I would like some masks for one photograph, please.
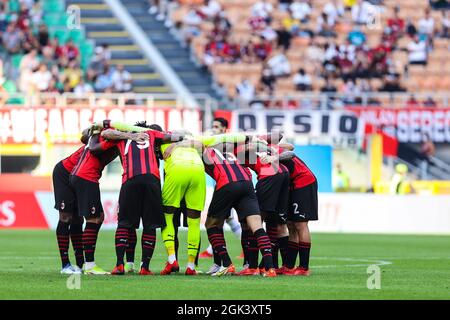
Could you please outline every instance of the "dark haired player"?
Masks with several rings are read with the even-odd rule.
[[[122,184],[119,197],[118,225],[115,238],[117,262],[112,274],[120,275],[125,273],[124,266],[124,256],[127,246],[129,230],[138,228],[142,218],[143,230],[141,242],[142,248],[142,263],[139,275],[153,275],[149,267],[156,241],[156,229],[166,225],[162,207],[162,200],[159,167],[159,163],[155,151],[155,146],[165,142],[176,142],[182,140],[181,136],[153,130],[144,122],[136,123],[136,126],[148,129],[140,133],[130,133],[109,129],[102,132],[102,137],[108,140],[118,140],[113,142],[118,148],[120,153],[123,167]]]
[[[309,264],[311,241],[311,237],[308,225],[308,221],[318,220],[318,186],[316,177],[308,167],[297,155],[291,159],[281,161],[288,169],[290,173],[290,208],[288,214],[289,242],[286,256],[286,260],[282,269],[282,273],[286,275],[310,276]],[[277,149],[279,155],[287,151],[281,146],[272,146]],[[295,269],[295,264],[298,254],[300,259],[299,266]]]
[[[255,188],[261,215],[266,224],[266,230],[271,242],[274,268],[278,270],[278,248],[282,248],[282,252],[287,251],[288,241],[288,230],[286,226],[289,195],[289,173],[287,168],[282,164],[277,161],[269,162],[266,161],[267,157],[271,155],[272,150],[269,146],[253,143],[240,146],[236,149],[236,155],[243,163],[257,174],[258,181]],[[245,224],[243,224],[241,241],[249,266],[238,273],[238,275],[259,275],[258,262],[258,251],[250,248],[255,248],[255,238]],[[293,153],[287,152],[280,156],[280,160],[294,157]],[[282,271],[275,270],[279,273]]]
[[[276,273],[273,267],[270,240],[262,227],[262,223],[259,206],[252,182],[250,171],[242,166],[234,154],[234,145],[226,143],[222,143],[214,146],[205,148],[203,153],[203,157],[206,172],[216,181],[216,187],[208,211],[208,215],[205,225],[207,230],[208,238],[213,248],[214,256],[216,264],[220,262],[221,266],[219,270],[211,275],[218,276],[235,273],[235,268],[231,261],[226,248],[226,244],[223,231],[223,225],[232,208],[236,210],[240,221],[245,222],[248,227],[256,239],[257,246],[261,252],[264,266],[260,273],[266,277],[275,277]],[[248,142],[249,137],[244,136],[245,141],[240,142]]]
[[[68,157],[62,160],[55,165],[52,176],[53,186],[54,190],[55,204],[54,208],[59,211],[59,219],[56,231],[57,240],[62,264],[61,274],[81,274],[84,261],[82,238],[82,228],[84,220],[78,214],[75,191],[70,185],[69,181],[70,173],[77,164],[86,147],[85,145],[88,143],[88,128],[82,132],[81,141],[84,145],[79,148]],[[72,266],[69,259],[69,243],[71,239],[75,255],[76,261],[76,266]]]
[[[84,273],[96,275],[109,274],[95,264],[94,256],[98,234],[104,219],[103,209],[100,195],[99,180],[105,166],[115,159],[118,155],[117,148],[109,149],[114,145],[101,138],[99,132],[95,132],[89,139],[88,145],[83,151],[77,164],[73,169],[70,176],[70,184],[75,191],[77,200],[78,213],[86,219],[86,223],[82,238],[84,252],[85,256]]]
[[[225,134],[227,131],[229,126],[228,122],[225,118],[217,117],[213,120],[211,132],[214,135],[218,135]],[[235,218],[233,214],[230,214],[226,221],[234,235],[239,239],[241,239],[241,235],[242,231],[239,221]],[[206,250],[200,253],[199,258],[209,258],[213,257],[213,250],[211,245],[209,245]],[[219,270],[220,266],[214,263],[208,272],[209,275],[216,272]],[[244,263],[247,263],[243,253],[238,258],[244,258]]]

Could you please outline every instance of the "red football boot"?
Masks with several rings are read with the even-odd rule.
[[[205,250],[199,254],[199,258],[212,258],[213,256],[214,255],[210,253],[206,250]]]
[[[111,273],[113,275],[123,275],[125,274],[124,265],[122,264],[118,266],[115,266]]]
[[[194,275],[192,276],[198,275],[197,271],[194,269],[192,269],[188,267],[187,269],[186,267],[185,275],[192,275],[190,276]]]
[[[295,275],[300,276],[310,276],[310,270],[308,269],[306,269],[299,267],[298,266],[295,270]]]
[[[168,262],[166,262],[165,268],[159,273],[162,275],[169,275],[173,272],[177,272],[179,270],[179,266],[177,261],[175,260],[172,264]]]
[[[143,268],[141,268],[139,274],[140,275],[154,275],[154,274],[151,270]]]
[[[246,268],[235,274],[238,276],[251,276],[260,275],[260,271],[259,268]]]

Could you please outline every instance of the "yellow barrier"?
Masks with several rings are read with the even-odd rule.
[[[417,194],[429,194],[433,195],[444,194],[450,194],[450,181],[411,181],[410,184],[412,188],[411,191]],[[374,189],[374,193],[385,194],[389,194],[390,182],[386,181],[381,181],[376,183]]]

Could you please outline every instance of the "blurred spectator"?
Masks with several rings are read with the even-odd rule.
[[[261,17],[263,18],[269,23],[271,19],[271,15],[273,10],[273,7],[271,3],[267,0],[260,0],[253,5],[251,9],[252,15],[253,16],[257,17]]]
[[[371,8],[371,4],[364,0],[358,0],[356,4],[352,6],[352,21],[357,24],[366,24],[370,20],[370,16],[371,12],[370,13]]]
[[[69,61],[77,59],[79,55],[79,51],[72,40],[70,38],[65,45],[61,46],[60,45],[56,51],[56,55],[58,59],[64,58],[68,60]]]
[[[329,37],[336,37],[336,33],[334,30],[334,24],[330,23],[329,19],[327,17],[326,13],[322,12],[317,18],[316,23],[316,31],[320,36]]]
[[[277,46],[283,48],[284,50],[288,50],[290,48],[292,36],[290,32],[289,33],[283,25],[282,24],[278,30],[276,30],[277,36]]]
[[[403,33],[405,28],[405,21],[401,18],[399,16],[400,7],[397,5],[396,7],[395,5],[393,17],[388,19],[387,24],[390,29],[391,29],[392,33],[396,38],[400,37]]]
[[[85,82],[83,78],[81,78],[79,83],[78,84],[74,89],[74,93],[80,95],[82,95],[94,92],[94,91],[91,84]]]
[[[90,69],[92,69],[96,74],[100,74],[104,70],[105,66],[109,65],[109,61],[111,60],[111,52],[108,45],[104,44],[96,47],[94,51],[94,56],[91,61],[90,65]]]
[[[215,0],[205,0],[203,6],[201,6],[199,10],[202,15],[206,18],[211,19],[215,18],[222,10],[222,8],[220,4]]]
[[[294,36],[296,36],[299,34],[300,30],[300,22],[294,18],[293,18],[292,14],[289,14],[289,16],[287,16],[282,20],[282,24],[284,28]]]
[[[417,100],[413,94],[412,93],[409,97],[409,98],[406,103],[407,107],[417,107],[419,104],[418,100]]]
[[[414,37],[417,33],[417,29],[413,22],[411,18],[407,18],[406,29],[406,33],[407,33],[409,37]]]
[[[108,89],[112,87],[113,83],[112,82],[112,77],[109,66],[106,66],[101,74],[97,76],[94,87],[96,92],[104,92]]]
[[[37,71],[33,73],[33,81],[34,85],[38,91],[43,92],[48,90],[52,76],[51,72],[49,71],[46,64],[45,63],[41,63],[38,70]]]
[[[446,11],[442,11],[442,18],[441,23],[440,36],[444,38],[450,38],[450,10],[444,10]]]
[[[421,149],[420,147],[421,152],[426,159],[430,160],[430,158],[434,156],[436,152],[436,149],[434,144],[428,133],[424,133],[422,136],[422,142]]]
[[[260,59],[262,61],[266,60],[266,58],[270,55],[272,51],[272,47],[270,43],[271,42],[269,42],[262,40],[257,43],[253,45],[254,52],[256,57]]]
[[[383,92],[397,92],[406,91],[405,89],[400,86],[399,79],[398,77],[391,75],[386,75],[384,78],[382,87],[380,87],[378,91]]]
[[[351,10],[353,6],[357,3],[357,0],[344,0],[344,6],[346,10]]]
[[[125,70],[123,65],[122,64],[118,64],[115,71],[112,74],[112,80],[113,90],[116,92],[130,92],[132,89],[132,83],[131,74],[126,70]]]
[[[272,94],[274,89],[274,85],[276,80],[270,69],[266,68],[265,68],[262,73],[261,82],[263,90],[267,92],[268,94]]]
[[[360,26],[355,25],[352,30],[348,35],[348,39],[350,42],[351,43],[356,46],[361,46],[366,40],[366,36],[361,30]]]
[[[182,31],[184,39],[189,44],[192,39],[192,38],[198,36],[200,33],[200,24],[202,23],[202,19],[201,17],[197,12],[197,11],[194,6],[191,6],[191,7],[187,14],[184,16],[183,21],[183,27]]]
[[[291,68],[290,63],[286,56],[282,53],[278,53],[270,58],[267,62],[267,65],[271,71],[271,74],[275,77],[282,77],[290,75],[291,71]]]
[[[337,92],[337,88],[336,87],[332,82],[328,76],[326,79],[325,77],[325,83],[320,89],[321,92],[324,93],[333,93]]]
[[[8,18],[6,6],[4,2],[0,2],[0,34],[6,30],[8,23]],[[1,85],[0,88],[2,88]]]
[[[310,91],[312,88],[312,82],[311,77],[307,74],[306,74],[304,69],[300,68],[293,78],[293,82],[296,87],[297,92],[298,91]]]
[[[409,44],[407,48],[409,53],[408,57],[409,61],[409,64],[413,64],[426,65],[427,63],[427,54],[426,45],[425,41],[421,41],[419,40],[419,36],[415,35],[413,39]]]
[[[332,0],[325,4],[325,5],[323,9],[323,13],[325,13],[326,17],[327,24],[333,27],[344,14],[344,8],[340,0]]]
[[[48,29],[46,25],[44,24],[39,25],[38,34],[37,38],[39,43],[40,48],[42,48],[48,45],[49,43],[49,38],[50,40]]]
[[[21,44],[23,37],[23,35],[21,31],[17,28],[15,23],[10,23],[5,31],[2,36],[2,41],[3,45],[8,53],[12,54],[20,52],[21,48]]]
[[[39,64],[38,54],[36,49],[32,49],[29,53],[24,55],[20,63],[19,68],[22,73],[25,69],[32,71],[38,68]]]
[[[292,16],[295,20],[299,20],[300,22],[305,23],[309,20],[309,17],[312,11],[311,7],[307,1],[305,0],[294,0],[294,1],[289,7],[290,12],[291,10]]]
[[[291,4],[292,4],[293,0],[279,0],[278,3],[279,9],[286,12],[287,11],[288,11]]]
[[[255,95],[255,88],[251,82],[248,79],[244,78],[241,82],[236,85],[236,91],[238,95],[241,102],[247,103],[251,102],[254,99]]]
[[[430,10],[428,7],[425,11],[425,16],[421,19],[419,20],[418,25],[418,31],[420,38],[426,41],[430,45],[432,45],[432,40],[434,36],[435,30],[435,23],[434,19],[431,15]]]
[[[335,192],[345,192],[349,191],[350,185],[350,179],[348,173],[346,172],[342,169],[342,165],[339,163],[337,163],[335,169],[333,173],[333,188]]]
[[[82,76],[82,71],[79,67],[77,62],[73,60],[69,62],[68,66],[63,72],[61,78],[62,76],[62,81],[65,85],[67,83],[70,90],[68,91],[73,91],[74,88],[78,85],[81,80]]]
[[[450,2],[447,0],[429,0],[429,2],[433,9],[450,9]]]
[[[31,29],[27,29],[23,31],[22,46],[23,51],[26,53],[30,52],[33,49],[39,49],[39,43],[35,37],[34,36]]]
[[[427,100],[424,100],[423,105],[425,107],[436,107],[437,104],[436,103],[431,96],[429,96],[425,99]]]

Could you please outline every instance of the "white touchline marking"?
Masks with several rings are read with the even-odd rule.
[[[334,257],[314,257],[316,258],[312,258],[312,260],[326,260],[345,261],[352,262],[350,261],[361,262],[366,262],[363,264],[356,264],[334,265],[318,265],[316,266],[312,264],[311,268],[328,268],[349,267],[366,267],[370,265],[375,265],[379,266],[384,265],[389,265],[393,263],[391,261],[383,260],[370,259],[356,258]]]

